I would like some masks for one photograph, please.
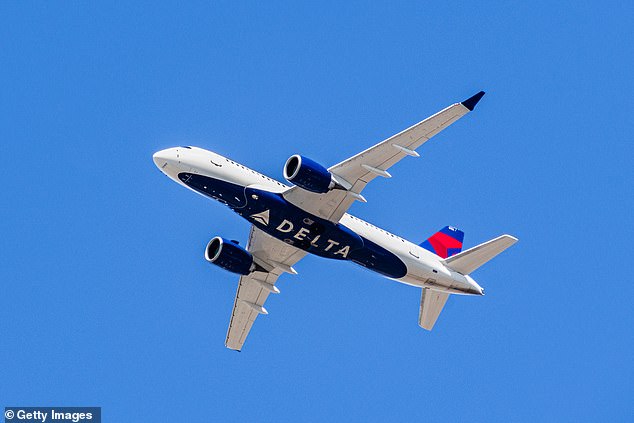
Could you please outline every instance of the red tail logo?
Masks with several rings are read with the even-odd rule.
[[[460,252],[462,248],[464,236],[464,232],[454,227],[446,226],[419,245],[422,247],[444,259],[452,256]]]

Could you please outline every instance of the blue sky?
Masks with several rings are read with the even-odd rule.
[[[101,405],[105,421],[414,421],[631,421],[634,415],[632,279],[633,189],[631,115],[634,105],[632,20],[634,8],[629,2],[392,2],[153,3],[138,5],[85,2],[1,2],[0,7],[0,138],[3,148],[0,275],[3,305],[0,309],[0,405]],[[329,166],[482,89],[488,92],[476,110],[420,149],[422,158],[405,160],[391,170],[392,180],[378,180],[364,191],[368,204],[355,204],[350,212],[419,243],[447,223],[464,229],[466,248],[503,233],[515,234],[521,242],[472,275],[487,291],[485,298],[451,297],[432,333],[417,327],[419,290],[383,279],[354,265],[310,257],[297,264],[298,276],[279,279],[280,294],[266,302],[270,315],[258,319],[241,354],[226,350],[223,344],[237,278],[203,261],[203,248],[216,235],[247,241],[248,225],[224,207],[182,189],[153,167],[152,152],[175,145],[194,145],[213,150],[281,180],[284,161],[297,152]]]

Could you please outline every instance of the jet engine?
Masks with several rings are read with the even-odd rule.
[[[286,162],[283,171],[284,177],[290,182],[306,190],[317,193],[325,193],[338,186],[331,173],[324,167],[310,159],[299,155],[292,155]]]
[[[235,242],[230,241],[220,237],[214,237],[207,245],[205,251],[205,259],[209,262],[233,273],[244,275],[250,274],[255,268],[253,257],[250,253]]]

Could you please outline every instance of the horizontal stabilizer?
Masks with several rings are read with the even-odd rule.
[[[455,271],[464,275],[469,274],[517,242],[518,239],[509,235],[503,235],[443,260],[445,265]]]
[[[446,302],[449,295],[448,293],[444,292],[435,291],[428,288],[423,288],[422,290],[419,317],[419,326],[428,330],[432,330],[433,327]]]

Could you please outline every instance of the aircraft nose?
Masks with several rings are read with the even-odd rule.
[[[166,149],[157,152],[153,154],[153,160],[155,164],[159,169],[163,170],[168,163],[175,158],[175,154],[172,149]]]

